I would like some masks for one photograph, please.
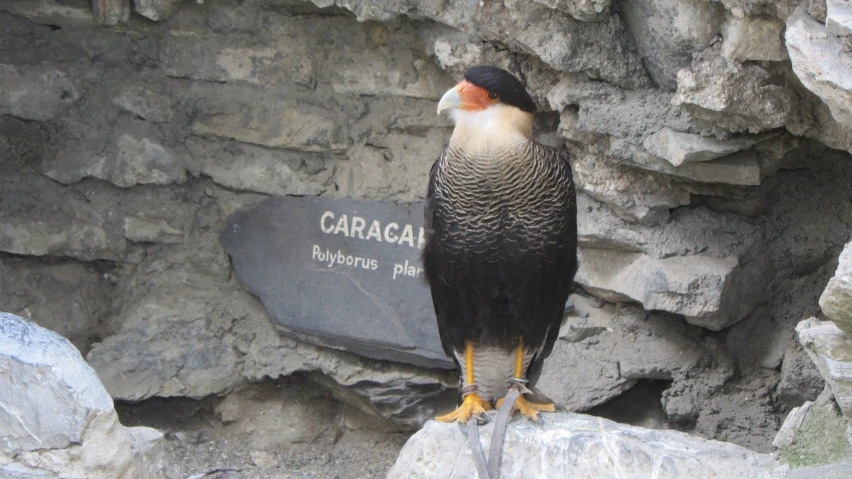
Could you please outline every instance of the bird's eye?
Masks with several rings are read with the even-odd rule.
[[[499,93],[491,91],[487,93],[487,96],[490,101],[494,102],[498,101],[500,97]]]

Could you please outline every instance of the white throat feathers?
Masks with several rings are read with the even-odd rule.
[[[532,141],[533,119],[533,114],[508,105],[496,104],[483,110],[469,111],[458,109],[451,110],[451,117],[456,125],[449,143],[451,148],[457,148],[470,152],[484,152],[499,150],[504,150],[514,145],[520,145]]]

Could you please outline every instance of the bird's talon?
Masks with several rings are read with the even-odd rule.
[[[552,403],[543,404],[530,402],[525,399],[524,396],[519,396],[515,402],[512,413],[517,411],[528,418],[536,422],[539,422],[539,417],[538,412],[556,412],[556,406]],[[501,399],[497,401],[496,407],[499,409],[502,404],[504,399]]]
[[[469,421],[471,417],[480,415],[491,409],[491,405],[477,394],[473,393],[465,396],[463,403],[454,411],[446,415],[435,418],[442,422],[460,422],[465,424]]]

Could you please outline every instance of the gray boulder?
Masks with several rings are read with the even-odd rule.
[[[813,318],[799,322],[795,329],[800,342],[807,352],[828,384],[841,411],[846,419],[852,419],[852,339],[830,321],[819,321]]]
[[[846,333],[852,335],[852,241],[845,246],[839,258],[839,264],[834,276],[830,280],[819,301],[820,306],[824,314]]]
[[[95,373],[83,360],[79,353],[66,339],[27,320],[7,313],[0,313],[0,369],[6,378],[0,386],[0,397],[4,398],[0,419],[0,436],[3,440],[0,449],[0,474],[4,477],[25,478],[60,477],[113,478],[161,478],[163,435],[156,430],[142,427],[126,428],[119,423],[112,400]]]
[[[499,477],[505,479],[528,478],[562,478],[611,479],[647,477],[682,478],[735,477],[741,479],[763,479],[782,478],[785,470],[769,455],[756,453],[736,445],[693,437],[681,432],[638,428],[595,417],[569,413],[547,414],[543,427],[523,419],[515,419],[509,425]],[[456,425],[429,421],[423,428],[409,439],[387,476],[388,479],[463,478],[477,477],[466,438]],[[494,422],[480,429],[486,453]]]
[[[834,120],[846,128],[852,128],[852,54],[849,50],[847,37],[840,36],[831,30],[812,19],[801,10],[787,19],[786,44],[792,64],[793,71],[805,87],[819,97],[828,107]]]

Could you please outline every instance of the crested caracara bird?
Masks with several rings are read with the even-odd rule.
[[[577,214],[575,193],[567,154],[533,141],[533,122],[536,106],[519,79],[497,67],[479,66],[466,69],[463,81],[445,93],[438,104],[438,113],[447,110],[456,125],[448,145],[431,169],[425,209],[426,241],[422,256],[425,277],[430,287],[442,345],[461,369],[460,386],[462,403],[456,410],[438,420],[465,422],[489,409],[506,395],[513,383],[526,383],[533,388],[546,357],[550,354],[556,340],[577,266]],[[535,420],[539,411],[554,411],[554,405],[545,398],[543,403],[528,395],[518,398],[514,409]]]

